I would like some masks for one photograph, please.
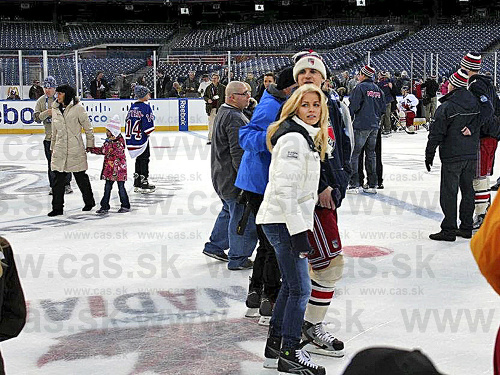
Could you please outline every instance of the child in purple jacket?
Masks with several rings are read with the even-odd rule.
[[[127,179],[127,169],[125,151],[125,142],[121,132],[119,116],[115,115],[106,126],[106,132],[107,138],[102,147],[97,147],[89,148],[88,151],[94,154],[100,155],[104,155],[104,160],[103,169],[101,175],[101,180],[106,180],[104,194],[100,203],[101,207],[96,213],[102,215],[107,214],[110,208],[109,202],[112,188],[115,181],[117,181],[121,206],[117,213],[124,213],[130,211],[130,205],[128,196],[124,186]]]

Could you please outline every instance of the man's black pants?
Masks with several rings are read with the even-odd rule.
[[[465,160],[456,162],[442,163],[441,173],[440,196],[440,204],[445,217],[440,225],[443,232],[454,233],[457,228],[457,202],[458,190],[460,190],[462,197],[459,210],[460,229],[471,231],[473,225],[474,203],[475,194],[473,187],[473,182],[477,161],[475,160]]]
[[[259,242],[255,257],[250,288],[259,288],[263,286],[264,295],[272,300],[272,302],[275,302],[281,285],[281,276],[274,248],[271,245],[262,229],[262,225],[256,225]],[[258,194],[251,192],[245,191],[248,203],[254,215],[257,216],[258,211],[263,200],[263,195]]]

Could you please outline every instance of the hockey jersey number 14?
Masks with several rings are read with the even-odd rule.
[[[139,101],[132,104],[132,105],[127,115],[125,123],[125,136],[127,148],[132,158],[134,158],[142,154],[148,145],[149,135],[155,130],[154,123],[154,116],[150,105]]]

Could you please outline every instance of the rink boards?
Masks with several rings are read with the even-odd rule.
[[[153,99],[149,101],[155,117],[155,126],[157,130],[187,131],[192,130],[206,130],[208,126],[208,117],[205,111],[205,102],[201,99],[194,99],[180,98],[178,99]],[[44,126],[35,121],[34,112],[36,101],[32,100],[16,101],[2,100],[0,104],[0,134],[44,133]],[[81,100],[96,132],[103,132],[105,124],[115,115],[119,115],[123,129],[127,112],[134,101],[126,99],[88,100]]]

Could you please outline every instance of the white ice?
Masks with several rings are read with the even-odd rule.
[[[80,212],[84,202],[74,180],[72,184],[75,193],[65,196],[65,214],[52,220],[45,215],[51,210],[42,135],[0,135],[0,233],[10,241],[16,255],[18,269],[30,311],[28,323],[19,337],[2,343],[1,348],[8,374],[275,374],[261,367],[266,329],[250,319],[244,320],[244,301],[250,271],[228,271],[224,264],[202,255],[203,244],[207,241],[221,204],[213,189],[210,177],[210,146],[206,145],[206,132],[157,132],[152,135],[151,182],[158,187],[153,195],[140,195],[132,191],[133,162],[129,159],[127,188],[132,205],[132,213],[118,214],[119,203],[116,185],[111,200],[112,211],[105,217]],[[459,238],[453,243],[432,242],[427,235],[439,231],[442,215],[439,204],[440,163],[437,155],[431,173],[425,172],[424,155],[427,132],[421,129],[416,135],[398,134],[383,139],[384,188],[372,197],[364,194],[347,196],[339,210],[339,226],[344,247],[367,245],[390,249],[392,254],[370,258],[346,257],[346,268],[326,318],[329,330],[346,343],[346,356],[340,359],[313,355],[313,359],[326,367],[328,374],[341,374],[354,354],[364,348],[375,346],[394,346],[407,349],[421,348],[444,374],[491,374],[494,339],[500,322],[499,298],[479,272],[470,251],[469,240]],[[102,196],[104,184],[99,178],[103,160],[101,156],[89,155],[89,173],[97,204]],[[220,335],[207,329],[211,321],[234,326]],[[134,331],[149,326],[142,338],[132,338]],[[112,332],[116,333],[117,340],[103,340]],[[239,338],[238,333],[246,326],[252,328]],[[500,176],[498,162],[493,177]],[[235,347],[240,355],[231,356]],[[181,354],[174,349],[183,347]]]

